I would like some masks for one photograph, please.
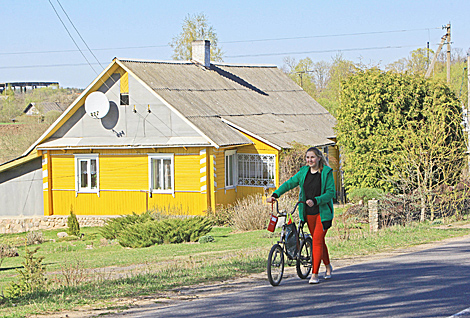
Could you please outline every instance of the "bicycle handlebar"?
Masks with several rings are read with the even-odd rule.
[[[272,203],[271,201],[272,209],[273,213],[274,211],[274,202],[276,202],[276,209],[277,215],[282,217],[283,216],[287,216],[287,213],[281,213],[279,212],[278,201],[276,198],[272,198],[274,199]],[[292,209],[292,214],[294,214],[299,204],[304,203],[302,204],[306,204],[306,202],[304,201],[298,201],[294,207],[293,211]]]

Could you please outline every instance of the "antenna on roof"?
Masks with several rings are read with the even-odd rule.
[[[85,101],[85,110],[87,114],[91,117],[96,119],[100,119],[106,116],[110,108],[108,99],[104,93],[96,91],[88,95]]]

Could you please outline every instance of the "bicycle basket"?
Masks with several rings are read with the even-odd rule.
[[[285,225],[286,235],[286,246],[287,256],[291,259],[295,258],[295,256],[298,250],[298,237],[297,229],[295,223],[293,223]]]

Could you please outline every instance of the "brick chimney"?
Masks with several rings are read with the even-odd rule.
[[[193,60],[201,64],[207,68],[210,68],[210,41],[208,40],[198,40],[192,42],[192,60]]]

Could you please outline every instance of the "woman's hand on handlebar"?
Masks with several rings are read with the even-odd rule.
[[[272,203],[277,200],[275,199],[277,198],[275,198],[271,196],[272,197],[268,197],[266,200],[267,203]]]

